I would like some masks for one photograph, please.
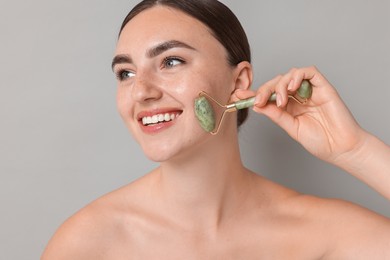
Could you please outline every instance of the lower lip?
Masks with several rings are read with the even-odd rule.
[[[140,122],[139,122],[141,130],[145,133],[148,134],[153,135],[161,132],[165,130],[175,124],[176,118],[175,120],[151,125],[143,125],[141,120]]]

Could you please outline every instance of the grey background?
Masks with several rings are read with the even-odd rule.
[[[120,23],[136,1],[79,0],[57,1],[50,0],[20,1],[0,1],[1,58],[0,67],[1,82],[0,86],[0,259],[38,259],[47,242],[58,226],[69,216],[94,199],[135,179],[157,166],[145,158],[117,114],[115,101],[116,83],[110,67]],[[252,46],[255,72],[255,87],[292,67],[316,65],[336,87],[362,126],[390,144],[390,126],[388,102],[390,95],[389,85],[390,65],[390,1],[384,0],[365,1],[351,0],[301,0],[291,1],[285,0],[243,1],[225,0],[226,4],[237,14],[246,29]],[[350,200],[390,217],[390,203],[368,187],[342,171],[312,157],[267,118],[253,114],[241,131],[240,137],[243,159],[248,167],[280,183],[309,194]]]

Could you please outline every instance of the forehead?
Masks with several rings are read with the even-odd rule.
[[[139,51],[140,46],[146,48],[157,44],[160,42],[170,40],[176,40],[188,43],[194,46],[201,46],[213,44],[222,47],[211,33],[209,28],[200,21],[185,13],[176,9],[163,6],[155,6],[140,13],[127,23],[122,32],[118,41],[116,53],[127,53],[132,47],[136,47]]]

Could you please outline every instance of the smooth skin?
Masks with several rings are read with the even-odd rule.
[[[131,57],[128,61],[115,64],[114,72],[127,76],[118,81],[118,109],[127,127],[150,159],[160,162],[160,166],[140,179],[96,200],[67,220],[59,229],[49,243],[42,257],[43,260],[84,259],[313,259],[390,259],[390,219],[345,201],[323,199],[304,195],[276,184],[245,168],[240,160],[235,114],[229,115],[218,135],[212,136],[201,129],[194,115],[193,101],[199,91],[204,90],[222,100],[234,101],[256,94],[257,100],[255,111],[271,118],[309,151],[321,159],[341,167],[368,184],[389,199],[390,150],[388,146],[359,127],[332,86],[314,67],[295,69],[268,82],[255,93],[249,89],[252,83],[252,66],[245,61],[234,67],[228,66],[225,50],[202,23],[179,11],[159,6],[143,11],[127,24],[118,42],[116,54]],[[180,116],[169,125],[151,134],[142,130],[138,117],[140,113],[162,110],[181,111]],[[314,86],[313,95],[308,105],[302,106],[287,101],[287,92],[294,93],[303,79],[308,79]],[[189,44],[192,48],[174,47],[152,57],[148,54],[157,45],[174,40]],[[278,106],[265,103],[273,91],[278,94]]]

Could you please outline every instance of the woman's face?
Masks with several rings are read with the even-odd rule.
[[[113,63],[113,69],[118,78],[118,84],[117,103],[119,112],[125,123],[148,157],[155,161],[165,161],[186,151],[189,151],[212,136],[201,129],[194,113],[194,100],[200,91],[206,91],[220,100],[227,101],[234,89],[233,68],[227,63],[227,54],[223,46],[212,36],[207,27],[197,20],[175,9],[157,6],[140,13],[131,20],[124,28],[119,39]]]

